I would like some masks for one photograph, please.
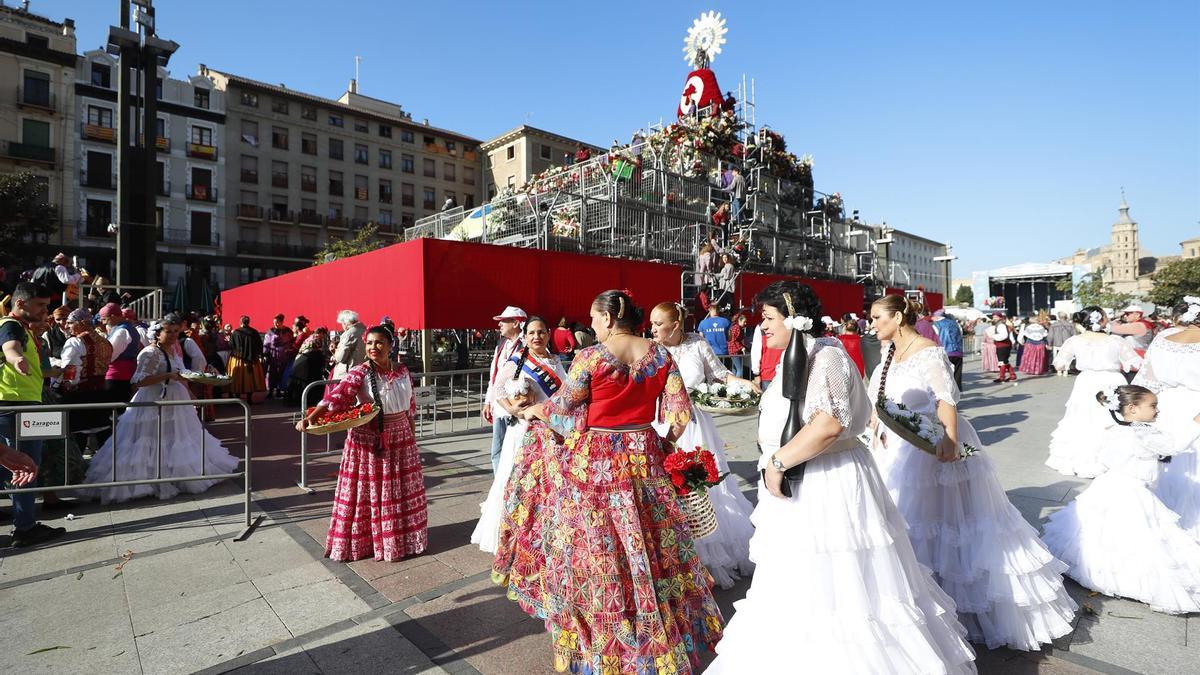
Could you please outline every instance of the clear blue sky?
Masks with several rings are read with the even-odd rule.
[[[158,34],[182,44],[170,67],[176,78],[194,73],[198,63],[329,97],[341,95],[353,73],[355,54],[362,56],[361,92],[402,104],[417,119],[485,139],[524,122],[603,145],[672,114],[687,71],[681,44],[692,19],[707,9],[720,10],[729,22],[728,44],[713,65],[723,88],[732,90],[743,73],[757,81],[758,119],[785,133],[790,150],[813,154],[817,189],[840,192],[864,217],[954,244],[958,256],[953,275],[1027,261],[1044,261],[1107,242],[1123,185],[1145,248],[1158,255],[1178,253],[1178,242],[1200,231],[1200,3],[1087,1],[933,2],[503,2],[396,2],[353,0],[158,0]],[[101,45],[117,13],[118,0],[33,0],[33,12],[76,19],[81,51]]]

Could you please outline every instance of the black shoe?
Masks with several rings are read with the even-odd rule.
[[[1003,383],[1005,380],[1001,378],[997,378],[992,381],[994,383]]]
[[[61,527],[50,527],[37,522],[34,526],[26,530],[14,530],[12,534],[12,542],[11,546],[14,548],[26,548],[54,540],[66,533],[66,529]]]

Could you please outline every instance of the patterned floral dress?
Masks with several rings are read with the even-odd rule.
[[[416,407],[408,369],[397,363],[392,371],[370,374],[371,362],[353,367],[322,402],[332,411],[340,411],[372,401],[382,406],[381,417],[349,430],[339,471],[325,553],[330,559],[346,562],[372,557],[380,561],[395,561],[424,552],[428,544],[427,509],[422,469],[412,425]]]
[[[495,572],[527,613],[544,619],[552,641],[555,669],[580,673],[690,674],[699,671],[699,646],[713,646],[721,637],[722,618],[711,593],[712,581],[701,562],[663,464],[664,444],[650,424],[657,417],[681,426],[689,421],[692,408],[681,378],[666,348],[655,345],[633,364],[623,364],[602,343],[579,352],[561,389],[545,406],[552,427],[564,436],[563,444],[543,444],[539,479],[510,479]],[[518,545],[540,552],[525,560],[543,568],[529,569],[518,579],[516,564],[509,568],[504,557],[513,546],[504,539],[514,531],[521,532]],[[529,519],[540,521],[530,528]]]

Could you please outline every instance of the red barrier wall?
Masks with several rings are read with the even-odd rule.
[[[389,315],[398,327],[413,329],[488,328],[495,326],[491,318],[508,305],[515,305],[555,322],[560,316],[587,324],[590,303],[597,294],[612,287],[631,290],[639,304],[646,307],[679,297],[681,270],[678,266],[578,254],[429,239],[420,239],[227,290],[221,296],[225,321],[234,324],[239,315],[250,315],[254,328],[266,330],[275,314],[284,313],[289,320],[302,313],[317,326],[335,327],[337,311],[353,308],[367,324],[377,323],[382,316]]]
[[[823,313],[836,319],[847,313],[862,314],[865,295],[865,290],[862,285],[846,282],[809,279],[786,275],[774,275],[750,273],[739,274],[740,296],[748,306],[751,303],[755,295],[769,284],[781,280],[792,280],[804,283],[811,286],[821,301]]]

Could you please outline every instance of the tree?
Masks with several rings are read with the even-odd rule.
[[[1175,260],[1160,268],[1152,276],[1154,285],[1148,295],[1148,299],[1158,305],[1173,307],[1182,301],[1185,296],[1200,296],[1200,258]]]
[[[32,171],[0,175],[0,264],[28,263],[32,260],[36,243],[57,230],[57,208],[45,201],[46,193],[45,186]]]
[[[957,304],[962,305],[973,306],[974,302],[973,291],[971,287],[965,284],[960,284],[954,296],[954,300]]]
[[[314,259],[314,265],[318,265],[376,250],[384,247],[385,243],[378,235],[378,228],[373,222],[362,227],[349,239],[331,239],[316,255]]]
[[[1079,284],[1074,287],[1073,292],[1074,299],[1085,307],[1094,305],[1105,308],[1119,308],[1129,303],[1133,299],[1130,294],[1117,292],[1112,289],[1111,284],[1106,283],[1103,278],[1103,268],[1097,271],[1089,273],[1081,277]],[[1064,280],[1069,288],[1070,280]]]

